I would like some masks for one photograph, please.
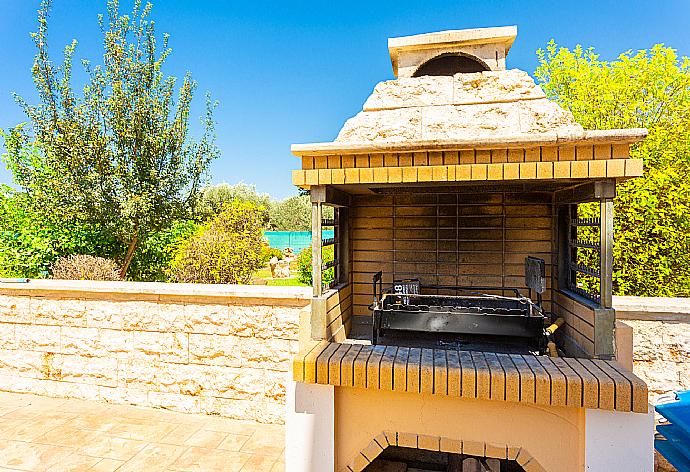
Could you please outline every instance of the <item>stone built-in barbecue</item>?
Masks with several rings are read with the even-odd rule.
[[[513,471],[652,470],[652,424],[646,384],[617,360],[631,358],[630,345],[617,341],[615,311],[612,307],[613,200],[617,182],[642,175],[642,160],[629,158],[629,146],[645,138],[645,129],[586,131],[569,113],[547,97],[526,72],[506,69],[506,57],[517,34],[515,26],[432,33],[388,40],[395,79],[377,84],[362,111],[346,122],[334,142],[293,145],[292,152],[301,159],[301,169],[293,171],[293,184],[311,191],[312,209],[314,290],[310,317],[305,313],[300,322],[300,352],[293,361],[293,382],[288,388],[286,470],[378,471],[382,470]],[[323,260],[323,246],[334,247],[334,260]],[[334,206],[334,219],[324,219],[324,206]],[[323,283],[325,270],[335,271],[332,284]],[[322,238],[323,228],[334,228],[334,238]],[[536,315],[545,326],[534,325]]]

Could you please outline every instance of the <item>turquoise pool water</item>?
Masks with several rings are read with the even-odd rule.
[[[311,242],[312,234],[310,231],[296,231],[292,232],[286,231],[268,231],[263,234],[267,239],[271,247],[283,250],[288,247],[292,248],[295,253],[297,253],[310,246]],[[331,238],[334,234],[333,230],[323,230],[323,238]]]

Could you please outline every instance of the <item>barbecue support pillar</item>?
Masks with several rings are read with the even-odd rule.
[[[616,352],[615,339],[615,311],[612,307],[612,281],[613,259],[613,198],[601,198],[599,201],[600,207],[600,291],[600,308],[595,309],[594,330],[595,357],[606,359],[614,358]]]
[[[622,471],[641,472],[654,470],[654,417],[653,408],[647,413],[635,413],[603,410],[597,409],[587,409],[585,413],[585,471]]]
[[[321,340],[326,338],[326,300],[322,297],[323,293],[322,274],[322,218],[323,214],[321,201],[312,201],[312,274],[313,296],[311,307],[311,338],[314,340]]]
[[[335,389],[332,385],[309,384],[288,380],[286,386],[285,453],[285,472],[312,472],[335,471],[335,446],[335,409],[334,405]]]
[[[322,202],[314,202],[312,205],[312,273],[313,295],[315,297],[321,296],[323,288],[322,283]]]
[[[612,308],[612,281],[613,259],[613,199],[602,199],[600,202],[600,246],[601,250],[600,257],[600,303],[602,308]]]

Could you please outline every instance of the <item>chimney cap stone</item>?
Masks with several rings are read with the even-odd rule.
[[[476,58],[493,70],[505,70],[505,58],[517,35],[517,25],[509,26],[465,29],[461,30],[451,30],[393,38],[388,38],[388,47],[392,65],[396,77],[409,77],[425,62],[443,54],[456,53]]]

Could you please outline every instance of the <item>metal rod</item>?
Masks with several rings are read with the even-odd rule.
[[[588,267],[581,264],[571,263],[570,266],[571,270],[598,278],[600,277],[600,272],[599,270]]]
[[[576,226],[599,226],[600,224],[600,218],[578,218],[571,221],[571,225]]]
[[[324,271],[332,267],[334,267],[338,264],[338,260],[337,259],[333,259],[332,261],[327,262],[322,265],[322,270],[324,270]]]
[[[572,247],[592,249],[600,250],[601,246],[600,247],[600,243],[592,241],[576,240],[571,240],[569,243]]]

